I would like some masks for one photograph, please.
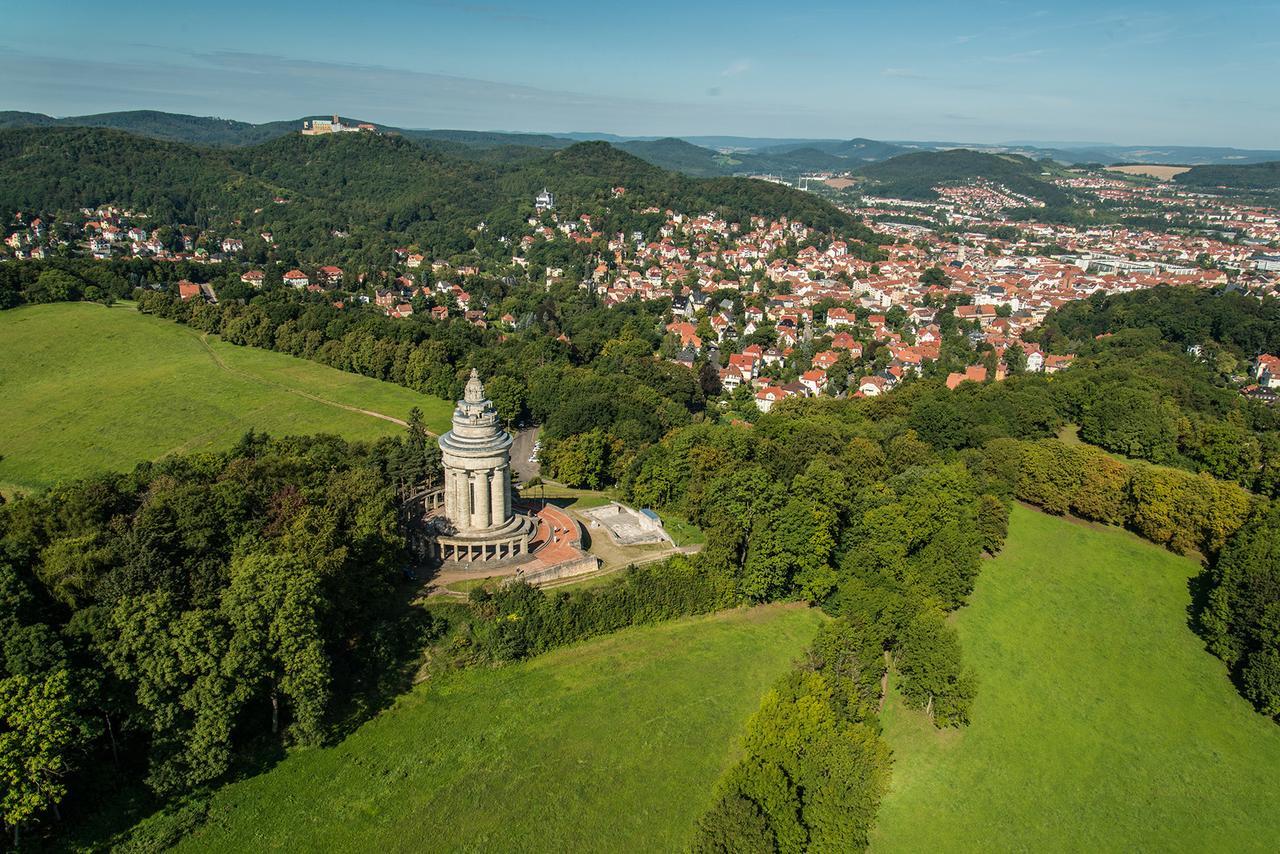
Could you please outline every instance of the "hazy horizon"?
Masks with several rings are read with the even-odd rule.
[[[63,5],[25,4],[12,9],[0,41],[0,64],[13,108],[55,115],[78,115],[138,109],[223,116],[254,122],[336,112],[406,128],[506,128],[535,133],[609,133],[621,136],[734,136],[809,139],[943,140],[991,145],[1016,140],[1109,139],[1111,144],[1272,148],[1280,141],[1279,44],[1280,5],[1157,3],[1145,0],[1122,7],[1087,0],[1067,8],[1025,8],[998,1],[958,6],[929,3],[875,10],[821,1],[783,10],[755,1],[720,8],[659,2],[603,8],[549,1],[536,7],[498,2],[374,2],[357,8],[321,0],[272,4],[222,3],[214,15],[140,1],[125,14],[102,14],[97,5],[73,0]]]

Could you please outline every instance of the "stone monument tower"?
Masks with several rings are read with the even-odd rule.
[[[458,401],[452,420],[452,429],[439,438],[444,475],[443,492],[443,523],[436,538],[439,559],[446,563],[495,563],[527,555],[533,523],[528,517],[513,512],[509,452],[513,439],[501,426],[493,403],[486,398],[478,373],[473,368],[462,400]]]

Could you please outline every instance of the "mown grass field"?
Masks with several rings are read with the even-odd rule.
[[[767,688],[788,669],[814,635],[821,617],[816,611],[790,606],[765,606],[632,629],[556,651],[516,666],[465,671],[417,688],[337,746],[296,753],[266,773],[225,787],[214,796],[207,823],[179,846],[190,851],[655,851],[680,851],[711,796],[716,779],[734,758],[744,725]]]
[[[231,447],[249,427],[276,435],[331,432],[353,439],[372,439],[403,430],[397,423],[353,410],[364,409],[403,420],[412,406],[419,406],[433,431],[447,429],[452,404],[407,389],[274,352],[230,345],[170,321],[138,314],[131,306],[69,303],[18,308],[0,314],[0,491],[31,490],[102,470],[127,470],[138,462],[174,453]]]
[[[1253,711],[1229,683],[1223,665],[1207,653],[1187,625],[1188,580],[1199,567],[1121,530],[1088,526],[1015,506],[1006,551],[985,565],[970,604],[955,618],[966,655],[981,683],[968,729],[939,732],[893,698],[884,709],[885,734],[895,754],[892,788],[883,805],[873,840],[873,851],[1276,851],[1280,838],[1280,727]]]

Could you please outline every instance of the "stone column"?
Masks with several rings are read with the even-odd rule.
[[[474,527],[482,529],[491,526],[491,504],[489,471],[480,471],[475,473],[474,480],[476,495],[475,502]]]
[[[508,520],[512,518],[512,497],[511,474],[509,465],[503,467],[501,474],[502,480],[503,514],[504,521]]]
[[[456,523],[458,510],[456,490],[456,476],[454,472],[446,470],[444,480],[444,499],[445,515],[452,521]]]
[[[454,471],[454,502],[457,514],[451,517],[456,529],[465,530],[470,528],[470,513],[467,475],[465,471]]]
[[[505,512],[503,469],[499,468],[489,473],[491,502],[491,525],[498,526],[503,524],[508,518]]]

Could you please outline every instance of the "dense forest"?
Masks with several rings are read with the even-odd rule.
[[[792,175],[807,171],[845,171],[865,162],[887,158],[909,150],[896,145],[863,139],[780,145],[726,157],[714,150],[679,139],[670,138],[655,140],[611,140],[615,146],[656,166],[694,177],[713,177],[749,173],[777,173]],[[0,129],[62,127],[108,128],[160,140],[214,147],[236,147],[256,145],[297,132],[305,120],[330,117],[314,116],[256,124],[226,119],[142,110],[57,118],[37,113],[0,110]],[[381,132],[397,134],[429,148],[446,149],[460,156],[484,159],[540,156],[551,150],[568,147],[592,135],[555,136],[551,134],[439,129],[407,129],[378,125]],[[356,125],[362,120],[342,117],[343,122]]]
[[[1280,300],[1272,298],[1257,299],[1243,293],[1195,288],[1160,287],[1113,295],[1097,294],[1088,299],[1069,303],[1051,313],[1039,330],[1039,339],[1049,346],[1069,347],[1078,342],[1124,329],[1157,329],[1161,338],[1184,348],[1196,346],[1207,349],[1216,361],[1225,354],[1235,360],[1224,363],[1228,370],[1240,370],[1257,354],[1280,352]]]
[[[37,113],[13,111],[0,112],[0,128],[65,127],[108,128],[161,140],[211,146],[233,146],[257,144],[297,130],[302,126],[303,119],[256,124],[228,119],[195,116],[150,110],[136,110],[57,118]]]
[[[406,555],[395,483],[430,476],[440,457],[415,418],[406,437],[354,446],[334,437],[271,439],[249,433],[231,452],[198,454],[142,464],[129,474],[106,474],[64,485],[0,507],[0,680],[4,823],[14,828],[69,798],[84,813],[127,780],[141,779],[160,797],[188,792],[225,775],[237,758],[264,742],[315,745],[344,730],[402,688],[400,669],[437,630],[429,613],[407,609],[399,585]]]

